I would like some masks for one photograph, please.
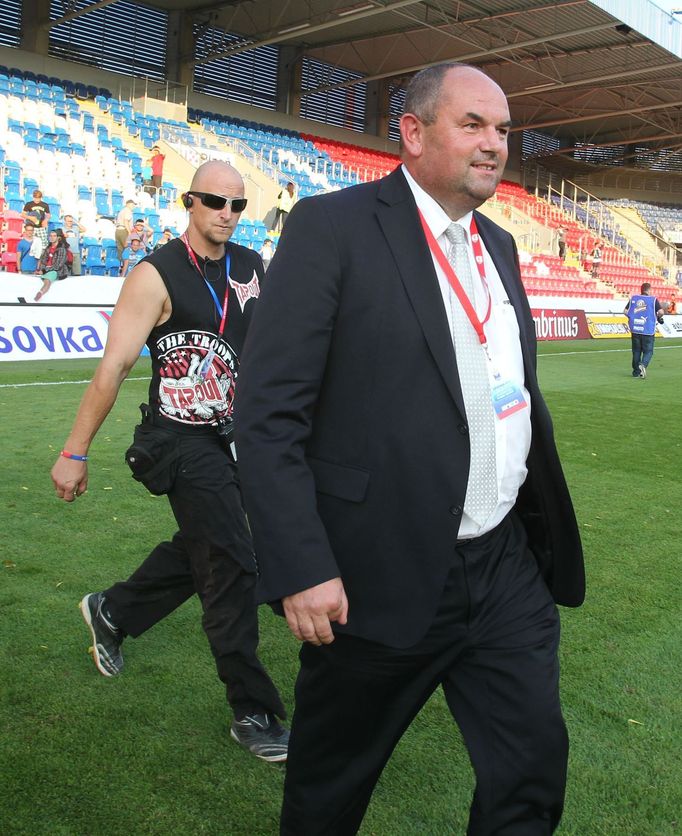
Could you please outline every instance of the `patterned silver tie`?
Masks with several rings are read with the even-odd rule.
[[[462,306],[451,290],[450,299],[453,334],[457,364],[469,430],[471,456],[464,511],[477,525],[482,526],[496,507],[498,501],[495,443],[495,420],[485,354],[478,337]],[[463,289],[473,305],[475,296],[464,229],[460,224],[451,223],[445,233],[449,244],[447,255],[448,260],[453,267]]]

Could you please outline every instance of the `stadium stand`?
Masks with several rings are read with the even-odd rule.
[[[51,229],[61,225],[65,211],[75,215],[91,234],[81,240],[83,272],[93,275],[118,275],[119,263],[115,248],[113,219],[129,197],[134,198],[156,235],[168,225],[176,235],[185,217],[175,203],[179,190],[168,180],[153,198],[143,188],[143,155],[163,138],[179,148],[214,150],[230,149],[254,163],[281,186],[291,179],[300,198],[386,176],[400,161],[396,155],[263,123],[190,108],[187,121],[142,114],[129,100],[114,98],[108,90],[55,79],[45,81],[0,73],[0,131],[3,137],[0,155],[4,201],[0,247],[4,269],[16,270],[16,240],[20,235],[20,211],[34,188],[40,187],[52,210]],[[604,203],[598,222],[582,202],[554,194],[549,201],[527,191],[518,183],[503,180],[494,199],[497,205],[511,207],[552,232],[563,227],[568,251],[566,263],[549,251],[532,253],[522,263],[522,276],[528,295],[608,299],[634,292],[646,280],[662,301],[671,299],[675,286],[635,260],[636,249],[622,233],[617,218]],[[682,211],[647,204],[621,201],[612,204],[634,208],[652,232],[682,223]],[[268,230],[262,219],[243,217],[234,240],[257,250],[268,236],[277,245],[278,235]],[[590,253],[598,244],[604,255],[597,282],[590,274]]]

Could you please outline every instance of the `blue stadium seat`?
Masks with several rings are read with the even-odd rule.
[[[115,277],[120,275],[121,262],[118,257],[116,250],[114,248],[114,254],[106,257],[104,266],[105,272],[110,276]]]
[[[103,196],[96,196],[95,203],[97,213],[101,216],[109,217],[113,215],[111,208],[109,200],[108,195]]]
[[[11,168],[6,168],[6,171],[4,180],[6,188],[16,185],[18,187],[21,178],[21,174],[19,169]]]
[[[91,272],[96,269],[101,268],[104,270],[104,266],[101,247],[97,246],[98,247],[88,246],[85,250],[85,259],[84,266],[87,271]],[[104,275],[103,271],[102,273],[98,273],[98,275]]]
[[[111,203],[112,211],[115,215],[123,208],[124,204],[124,198],[123,193],[117,190],[112,190],[111,199]]]
[[[94,236],[85,236],[82,238],[81,245],[82,247],[86,247],[101,246],[99,239]]]

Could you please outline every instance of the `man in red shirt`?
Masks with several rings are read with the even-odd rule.
[[[157,145],[152,148],[151,164],[152,170],[152,185],[155,189],[159,189],[162,184],[163,164],[164,166],[165,155],[161,153]]]

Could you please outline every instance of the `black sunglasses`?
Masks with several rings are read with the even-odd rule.
[[[247,198],[226,198],[222,196],[209,193],[194,191],[188,191],[187,194],[195,196],[199,198],[205,207],[216,210],[222,210],[228,203],[230,206],[230,211],[237,213],[241,212],[246,208],[247,202]]]

